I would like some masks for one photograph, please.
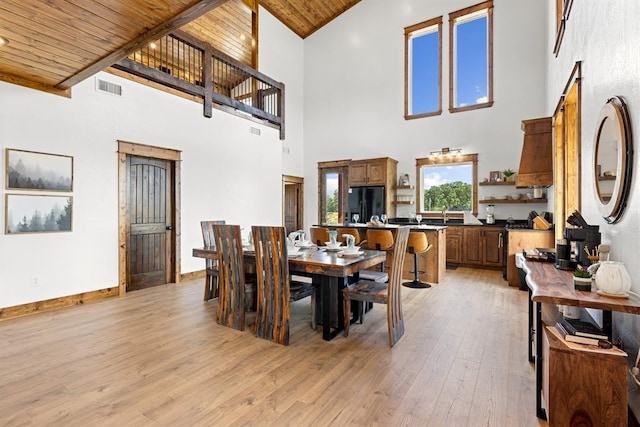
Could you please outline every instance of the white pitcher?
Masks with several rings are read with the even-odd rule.
[[[335,245],[337,242],[337,231],[335,230],[330,230],[328,231],[329,237],[329,241],[330,245]]]
[[[355,238],[353,235],[349,234],[345,234],[342,236],[344,236],[346,240],[347,248],[351,248],[355,247]]]
[[[626,295],[630,289],[631,285],[631,281],[630,276],[625,267],[623,262],[611,261],[600,261],[600,265],[595,276],[595,283],[598,290],[606,294],[619,295]]]

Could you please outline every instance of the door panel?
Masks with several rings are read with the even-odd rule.
[[[290,184],[286,183],[284,187],[284,221],[285,231],[287,234],[294,231],[299,230],[303,228],[303,224],[300,223],[299,207],[301,204],[300,192],[299,190],[300,184]]]
[[[127,290],[135,290],[167,283],[170,279],[172,245],[173,203],[171,190],[173,181],[172,162],[168,161],[132,156],[128,156],[127,195],[129,218],[129,232]]]

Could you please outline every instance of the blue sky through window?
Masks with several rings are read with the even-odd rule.
[[[411,39],[412,59],[412,106],[410,114],[414,115],[419,114],[438,111],[440,109],[439,102],[439,90],[438,71],[439,62],[438,58],[439,40],[439,33],[435,31]]]
[[[458,164],[444,165],[426,166],[422,168],[423,184],[422,188],[426,190],[434,186],[439,186],[443,184],[459,181],[470,184],[472,183],[472,173],[473,169],[471,163],[456,163]]]
[[[456,24],[456,51],[456,69],[455,106],[460,107],[486,103],[488,99],[488,17],[484,15],[468,21]]]

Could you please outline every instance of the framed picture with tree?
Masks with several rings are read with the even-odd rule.
[[[31,190],[65,192],[71,192],[73,189],[73,157],[64,155],[43,153],[37,152],[13,149],[6,149],[6,188],[9,190]]]
[[[72,219],[73,203],[72,196],[35,195],[27,194],[5,194],[5,234],[41,233],[52,232],[68,232],[72,231]]]

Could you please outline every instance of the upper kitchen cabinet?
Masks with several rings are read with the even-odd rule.
[[[349,165],[349,186],[386,186],[390,188],[396,185],[397,161],[389,157],[370,159],[351,161]]]
[[[549,186],[553,185],[553,158],[552,135],[552,117],[546,117],[537,119],[523,120],[521,126],[524,133],[524,137],[519,169],[516,178],[516,187],[534,187]]]

